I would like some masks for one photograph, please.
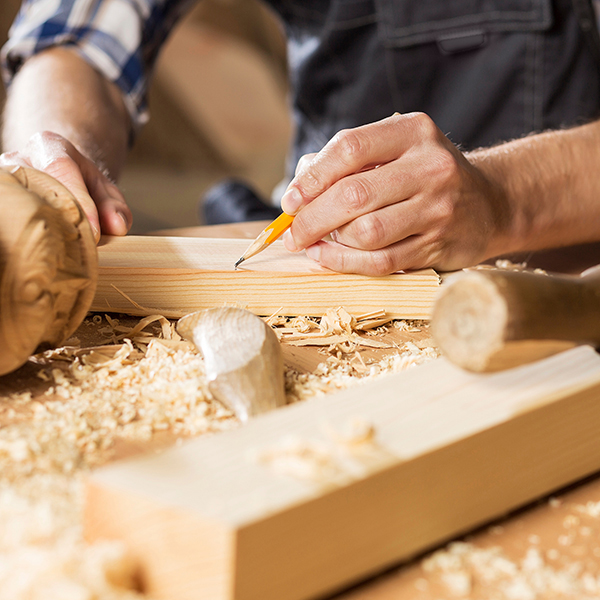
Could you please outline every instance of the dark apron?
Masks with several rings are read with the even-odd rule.
[[[429,115],[449,138],[466,150],[517,138],[529,133],[587,122],[600,114],[600,44],[590,0],[272,0],[272,6],[282,15],[289,41],[289,58],[297,132],[289,167],[304,153],[318,151],[338,130],[379,120],[395,112],[423,111]]]

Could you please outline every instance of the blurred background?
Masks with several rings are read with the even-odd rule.
[[[288,106],[285,39],[279,24],[268,8],[257,0],[202,0],[190,14],[182,20],[165,45],[159,58],[150,92],[150,122],[137,138],[119,185],[134,213],[133,233],[201,224],[198,205],[205,192],[217,182],[232,177],[246,181],[264,197],[269,199],[283,178],[287,151],[292,132]],[[19,8],[20,0],[0,0],[0,42],[4,43],[11,23]],[[4,90],[0,89],[0,102],[4,103]]]

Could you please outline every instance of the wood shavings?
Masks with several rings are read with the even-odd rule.
[[[385,467],[394,458],[386,450],[377,444],[375,427],[361,418],[353,418],[340,431],[328,423],[321,426],[326,439],[306,439],[296,436],[284,436],[280,442],[272,446],[258,450],[250,457],[253,461],[266,466],[273,472],[279,475],[291,477],[317,485],[322,489],[328,489],[343,485]]]
[[[176,435],[191,435],[235,426],[236,421],[231,414],[212,398],[207,389],[202,358],[179,338],[168,321],[159,315],[141,320],[135,327],[123,327],[114,319],[108,320],[114,331],[123,330],[121,335],[132,335],[135,340],[145,328],[156,322],[161,326],[159,337],[146,336],[144,352],[136,348],[131,340],[125,337],[120,344],[88,348],[62,348],[38,356],[36,363],[46,365],[41,372],[51,385],[41,397],[42,401],[30,402],[31,420],[11,423],[0,429],[0,466],[3,478],[12,478],[37,472],[68,472],[105,461],[109,451],[119,439],[146,440],[156,431],[169,429]],[[26,399],[21,396],[17,398],[22,404]],[[16,395],[10,402],[17,401]]]
[[[589,501],[584,505],[580,505],[576,506],[576,510],[580,513],[591,517],[595,519],[600,518],[600,502],[595,502]]]
[[[286,390],[288,397],[288,402],[295,402],[346,388],[352,385],[365,383],[373,379],[391,373],[399,372],[437,358],[439,354],[436,349],[429,347],[420,350],[415,344],[407,343],[396,352],[383,357],[380,361],[367,366],[362,360],[357,360],[356,351],[350,360],[339,356],[331,356],[311,373],[301,373],[289,368],[286,373]]]
[[[374,348],[393,348],[393,345],[385,342],[363,338],[356,334],[351,334],[347,335],[332,335],[324,337],[320,335],[314,337],[302,336],[299,340],[294,337],[290,337],[284,338],[285,343],[296,346],[329,346],[333,344],[348,344],[343,351],[346,353],[353,352],[354,348],[349,344],[359,345]]]
[[[353,353],[356,345],[374,348],[393,348],[391,344],[379,340],[373,340],[359,333],[364,332],[370,334],[374,330],[390,323],[392,319],[382,310],[363,314],[356,317],[352,315],[343,307],[328,309],[318,322],[310,317],[297,317],[285,320],[280,316],[276,322],[272,316],[266,321],[273,327],[281,342],[296,346],[330,346],[330,353]]]
[[[121,290],[116,286],[113,284],[111,284],[111,287],[128,301],[133,306],[137,309],[143,312],[155,312],[142,306]]]
[[[339,307],[334,309],[329,309],[321,319],[320,324],[320,329],[323,334],[329,334],[338,335],[344,333],[351,334],[357,322],[355,317],[350,314],[347,310],[342,307]]]
[[[493,265],[482,264],[464,269],[465,271],[472,270],[486,270],[495,269],[509,271],[528,271],[540,274],[546,275],[548,274],[546,270],[540,268],[530,269],[526,260],[519,263],[516,263],[508,259],[497,259]]]
[[[113,541],[90,545],[83,542],[81,532],[82,485],[79,477],[67,477],[55,474],[39,474],[9,485],[0,483],[0,587],[2,600],[140,600],[143,596],[135,590],[135,570],[122,545]]]
[[[300,333],[307,333],[314,329],[319,328],[319,325],[314,321],[307,317],[295,317],[289,321],[289,327],[294,330]]]
[[[413,332],[419,332],[422,330],[410,322],[405,320],[398,320],[400,321],[395,321],[393,325],[395,329],[402,331]]]
[[[507,522],[505,526],[493,526],[488,531],[505,536],[502,546],[512,553],[510,559],[501,547],[495,545],[489,546],[490,540],[480,539],[478,543],[468,541],[454,542],[421,561],[422,573],[427,577],[429,589],[435,589],[440,597],[453,597],[483,600],[591,600],[600,598],[600,566],[596,560],[600,555],[598,541],[600,502],[589,501],[585,504],[574,503],[560,498],[552,497],[544,509],[555,514],[559,521],[554,527],[539,521],[530,521],[540,527],[540,535],[533,533],[526,535],[522,528],[524,521]],[[511,544],[517,539],[518,545]]]
[[[150,441],[166,431],[175,438],[214,432],[239,426],[234,417],[208,394],[202,359],[191,344],[180,339],[171,323],[159,314],[134,322],[108,315],[94,315],[86,320],[76,335],[83,340],[90,331],[95,331],[94,345],[81,348],[73,338],[72,345],[36,355],[31,362],[43,391],[34,397],[30,392],[18,392],[3,400],[11,407],[2,413],[8,419],[0,430],[0,596],[4,600],[131,600],[146,597],[135,591],[131,565],[121,546],[110,545],[86,545],[81,538],[82,476],[88,468],[104,463],[123,441],[134,443]],[[289,369],[285,377],[289,401],[294,401],[333,391],[434,358],[436,352],[402,344],[394,354],[378,361],[365,361],[357,348],[380,348],[376,337],[364,337],[386,317],[383,311],[352,317],[347,311],[335,309],[327,322],[330,332],[339,329],[344,333],[323,335],[318,318],[299,317],[292,319],[273,315],[268,320],[283,339],[306,335],[327,338],[324,360],[316,371],[306,376]],[[325,471],[334,473],[333,482],[357,476],[361,469],[376,468],[385,461],[385,454],[377,447],[374,427],[358,420],[341,428],[325,427],[323,440],[289,442],[288,454],[300,453],[303,458],[295,459],[298,472],[327,486]]]
[[[560,566],[550,565],[537,547],[528,547],[522,559],[516,561],[508,558],[500,547],[482,548],[466,542],[454,542],[444,549],[434,553],[421,562],[422,570],[435,582],[441,584],[443,589],[453,597],[486,599],[536,600],[544,598],[582,600],[598,599],[600,592],[600,574],[586,570],[581,561],[567,561]]]

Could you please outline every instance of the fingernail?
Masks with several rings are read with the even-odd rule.
[[[303,198],[300,192],[296,187],[292,186],[286,191],[282,197],[281,202],[281,207],[287,214],[294,215],[297,213],[301,206],[303,201]]]
[[[130,226],[127,218],[123,212],[119,211],[117,211],[117,214],[121,219],[124,225],[125,231],[126,234],[130,227]]]
[[[292,252],[296,252],[299,250],[298,249],[295,243],[292,235],[290,231],[289,230],[284,233],[283,238],[284,245],[288,251]]]
[[[316,262],[320,262],[321,256],[321,249],[320,245],[316,244],[306,248],[306,252],[307,256]]]

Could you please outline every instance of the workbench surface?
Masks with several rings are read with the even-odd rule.
[[[57,486],[45,476],[52,471],[52,452],[68,452],[68,444],[57,446],[58,432],[45,431],[46,439],[40,439],[40,453],[32,456],[32,441],[24,438],[28,430],[35,434],[45,412],[61,402],[60,377],[47,382],[42,362],[29,363],[15,373],[0,379],[0,463],[4,475],[0,482],[0,566],[0,589],[8,590],[7,600],[43,597],[47,600],[91,597],[123,599],[144,598],[139,594],[125,591],[131,583],[118,550],[107,548],[91,553],[80,540],[78,507],[81,503],[75,483],[94,463],[79,464],[74,454],[72,466],[63,454],[55,458],[62,466]],[[335,600],[431,600],[451,598],[536,600],[550,598],[600,598],[600,477],[594,476],[499,521],[414,559],[410,564],[396,567],[384,574],[335,596]],[[145,436],[139,430],[129,439],[120,439],[111,445],[106,441],[107,452],[94,454],[100,464],[105,460],[115,460],[142,452],[154,452],[202,429],[196,422],[196,429],[188,424],[177,432],[156,428]],[[285,363],[299,372],[310,373],[325,357],[316,347],[284,346]],[[166,233],[243,237],[252,239],[265,223],[170,231]],[[106,341],[107,318],[98,316],[82,325],[76,335],[82,346],[95,346]],[[410,332],[392,329],[373,338],[398,344],[410,340],[421,348],[433,345],[424,326]],[[233,426],[231,416],[213,406],[206,409],[216,411],[223,429]],[[390,351],[370,348],[361,354],[365,362]],[[82,432],[80,438],[102,450],[103,439],[90,439],[89,432]],[[119,326],[125,330],[135,326],[139,319],[120,318]],[[56,489],[65,491],[62,498],[51,498]],[[54,396],[44,395],[50,384],[54,385]],[[52,507],[45,507],[43,499],[48,492]],[[156,322],[165,332],[167,323]],[[66,412],[64,419],[79,417]],[[90,584],[90,577],[98,577],[98,582]],[[87,588],[97,595],[86,595]],[[54,511],[53,521],[47,511]]]

